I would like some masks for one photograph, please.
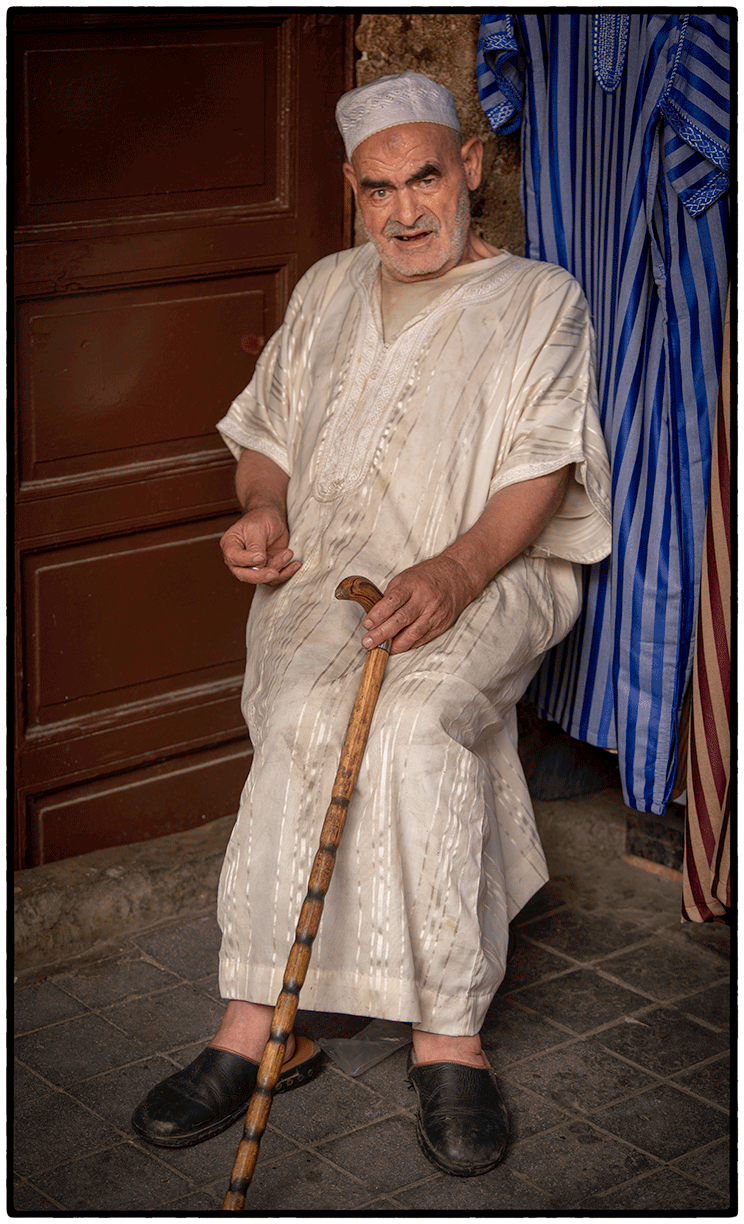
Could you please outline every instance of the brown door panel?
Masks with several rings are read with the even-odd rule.
[[[123,774],[71,786],[40,795],[24,795],[25,830],[29,856],[38,862],[49,862],[98,849],[144,840],[199,826],[236,810],[241,790],[250,766],[250,748],[247,742],[213,750],[209,750]]]
[[[216,221],[177,213],[158,219],[163,228],[154,233],[144,232],[129,223],[134,232],[124,235],[112,232],[117,228],[110,224],[99,232],[85,230],[85,243],[69,236],[69,227],[56,229],[54,242],[39,241],[39,230],[17,231],[25,240],[14,250],[14,276],[18,297],[31,296],[36,292],[60,294],[79,291],[83,285],[93,288],[144,283],[143,269],[148,269],[147,284],[176,278],[184,279],[254,268],[273,270],[301,257],[297,240],[301,235],[304,251],[309,251],[301,218],[286,215],[256,218],[240,214]],[[297,276],[281,285],[287,294]],[[280,304],[279,324],[287,299]],[[75,227],[72,232],[79,235],[82,227]]]
[[[234,461],[218,438],[215,446],[211,439],[207,448],[169,470],[164,466],[148,476],[147,465],[134,465],[131,469],[123,468],[116,472],[116,480],[107,486],[102,479],[81,487],[63,497],[54,497],[52,488],[44,487],[45,496],[19,498],[16,509],[16,534],[19,541],[32,541],[47,544],[79,539],[82,532],[88,535],[108,534],[186,518],[193,520],[202,508],[205,515],[221,510],[228,512],[237,511],[234,488]]]
[[[141,709],[134,702],[121,708],[118,719],[113,713],[105,720],[82,720],[78,726],[70,722],[29,734],[24,743],[18,782],[20,789],[33,794],[41,793],[59,784],[99,776],[110,770],[155,762],[170,756],[180,756],[205,747],[248,740],[247,731],[240,714],[241,676],[214,680],[191,691],[182,691],[172,702],[144,703]]]
[[[230,28],[217,20],[211,27],[158,30],[134,21],[125,29],[19,32],[15,40],[15,70],[23,85],[18,94],[19,161],[24,171],[24,186],[17,199],[17,225],[54,225],[230,207],[288,206],[282,196],[290,165],[289,128],[279,129],[278,116],[292,104],[294,46],[287,20],[276,16]]]
[[[248,590],[233,579],[222,560],[218,538],[235,518],[234,514],[211,523],[186,524],[24,555],[21,594],[28,617],[28,631],[24,638],[26,731],[94,716],[99,719],[127,704],[171,700],[183,689],[242,672],[244,661],[243,628],[250,599]]]
[[[147,286],[113,289],[18,303],[19,410],[26,425],[20,450],[20,499],[49,492],[53,497],[95,484],[107,487],[120,471],[131,482],[133,466],[154,469],[160,477],[166,464],[172,469],[209,452],[225,453],[213,425],[253,374],[256,353],[278,312],[280,272],[285,268]]]
[[[251,756],[239,705],[250,591],[233,580],[222,561],[217,540],[237,512],[233,487],[234,462],[214,430],[215,423],[250,378],[264,340],[278,327],[292,286],[312,262],[350,243],[350,204],[340,171],[344,151],[334,123],[335,100],[352,82],[353,15],[335,10],[305,13],[252,10],[39,8],[13,11],[15,170],[16,503],[16,689],[17,866],[26,866],[175,831],[234,812]]]

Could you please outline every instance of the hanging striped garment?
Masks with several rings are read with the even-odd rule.
[[[677,722],[691,670],[710,466],[711,428],[718,390],[727,285],[729,19],[721,14],[632,13],[483,15],[477,67],[481,102],[494,129],[507,133],[522,124],[523,192],[528,256],[562,265],[578,279],[588,300],[597,334],[601,417],[613,471],[613,551],[609,559],[585,572],[584,611],[574,631],[549,656],[529,691],[540,712],[580,739],[618,752],[626,803],[635,809],[663,814],[675,775]]]
[[[730,904],[730,745],[731,581],[730,463],[730,378],[727,316],[722,376],[717,415],[692,687],[692,709],[687,774],[687,814],[683,884],[683,916],[690,920],[701,922],[723,917]]]

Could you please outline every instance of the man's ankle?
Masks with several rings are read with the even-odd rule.
[[[413,1030],[413,1045],[416,1064],[423,1064],[441,1062],[454,1062],[479,1068],[488,1068],[489,1065],[482,1051],[479,1034],[468,1036],[453,1036],[426,1032],[422,1030]]]
[[[270,1006],[250,1003],[239,1000],[230,1000],[220,1027],[210,1043],[215,1048],[224,1049],[256,1061],[260,1061],[270,1034],[271,1023],[274,1009]],[[294,1053],[296,1041],[291,1033],[287,1041],[285,1061],[289,1061]]]

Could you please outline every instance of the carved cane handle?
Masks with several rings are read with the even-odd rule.
[[[362,576],[350,576],[343,579],[335,591],[336,598],[343,600],[356,600],[364,609],[368,613],[374,605],[382,598],[382,594],[372,582]]]

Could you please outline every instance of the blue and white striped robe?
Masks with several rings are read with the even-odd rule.
[[[584,610],[575,630],[548,657],[530,691],[541,711],[579,739],[618,750],[626,802],[640,810],[663,813],[675,772],[677,719],[691,671],[711,454],[711,427],[718,391],[727,285],[729,20],[724,14],[679,14],[628,13],[483,15],[477,65],[481,102],[494,130],[511,132],[522,122],[523,190],[528,256],[562,265],[578,279],[588,299],[597,334],[601,416],[613,472],[613,546],[610,558],[586,571]]]

